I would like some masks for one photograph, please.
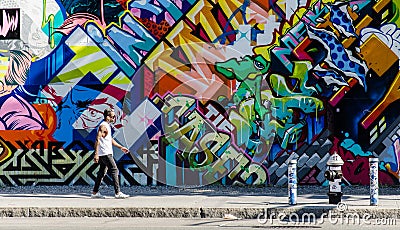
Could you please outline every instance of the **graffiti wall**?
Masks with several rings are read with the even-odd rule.
[[[99,166],[93,162],[95,137],[105,108],[115,108],[117,119],[113,125],[113,138],[131,150],[128,155],[114,148],[122,185],[203,185],[212,184],[283,185],[287,183],[287,163],[294,158],[298,160],[299,184],[325,184],[326,163],[331,154],[338,153],[345,162],[343,166],[344,182],[350,184],[369,184],[369,157],[379,157],[379,183],[390,185],[399,184],[400,165],[400,70],[400,0],[189,0],[36,0],[7,0],[0,3],[0,185],[93,185]],[[106,178],[104,183],[111,183],[111,178]]]

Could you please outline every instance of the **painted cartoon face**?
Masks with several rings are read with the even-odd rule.
[[[227,78],[230,79],[235,79],[239,81],[242,81],[246,79],[253,79],[260,75],[265,74],[268,70],[270,63],[264,59],[260,54],[254,57],[246,56],[241,60],[234,59],[230,59],[225,62],[216,62],[216,70]]]
[[[0,49],[9,50],[22,50],[29,51],[34,56],[35,60],[42,59],[52,52],[54,48],[58,45],[63,35],[52,32],[53,28],[57,28],[66,20],[66,15],[60,1],[54,0],[41,1],[37,2],[26,0],[21,0],[17,1],[13,0],[2,0],[0,3],[0,9],[2,9],[2,14],[4,18],[0,18],[1,21],[5,20],[7,22],[6,16],[7,9],[18,9],[20,16],[15,18],[15,23],[19,25],[21,31],[19,39],[2,39],[0,42]]]

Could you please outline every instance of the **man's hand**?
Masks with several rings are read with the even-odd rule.
[[[121,152],[122,150],[125,154],[129,153],[129,149],[127,148],[122,146],[120,149],[121,149]]]
[[[98,163],[99,161],[99,157],[97,153],[95,153],[94,158],[94,163]]]

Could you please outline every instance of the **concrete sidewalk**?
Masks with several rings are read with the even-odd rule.
[[[216,218],[233,217],[249,219],[260,217],[265,214],[268,216],[282,214],[290,215],[294,213],[300,215],[306,213],[313,213],[318,217],[326,213],[332,213],[337,214],[350,213],[362,216],[367,214],[377,218],[400,218],[400,195],[392,194],[379,196],[379,206],[369,206],[369,194],[344,194],[342,200],[344,204],[338,208],[337,205],[328,204],[328,198],[325,192],[326,187],[321,187],[315,194],[307,194],[308,188],[299,189],[298,201],[297,205],[288,205],[288,199],[284,188],[269,188],[257,189],[256,194],[250,187],[248,195],[243,188],[239,193],[214,191],[205,189],[201,190],[178,190],[169,193],[145,192],[135,192],[135,188],[124,188],[124,192],[131,195],[130,198],[122,200],[114,198],[111,193],[106,193],[106,199],[90,199],[90,192],[66,193],[38,193],[34,191],[30,191],[15,193],[5,192],[0,189],[0,217],[149,217],[180,218]],[[235,186],[227,189],[235,190]],[[108,191],[112,190],[109,186]]]

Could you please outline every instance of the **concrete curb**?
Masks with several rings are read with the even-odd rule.
[[[157,208],[153,207],[147,208],[142,207],[138,208],[132,207],[134,208],[65,208],[51,207],[47,208],[43,207],[24,207],[22,208],[0,208],[0,217],[134,217],[157,218],[222,218],[226,214],[230,214],[242,219],[254,219],[265,210],[258,208]]]
[[[306,217],[311,215],[316,218],[325,217],[344,217],[346,218],[365,217],[367,214],[369,218],[387,218],[400,219],[400,209],[374,208],[349,209],[344,211],[340,211],[335,208],[323,207],[298,207],[276,208],[208,208],[164,208],[154,207],[108,208],[99,208],[49,207],[16,207],[12,208],[0,208],[0,217],[133,217],[156,218],[224,218],[227,214],[231,217],[243,219],[281,219],[293,217],[299,218]]]

